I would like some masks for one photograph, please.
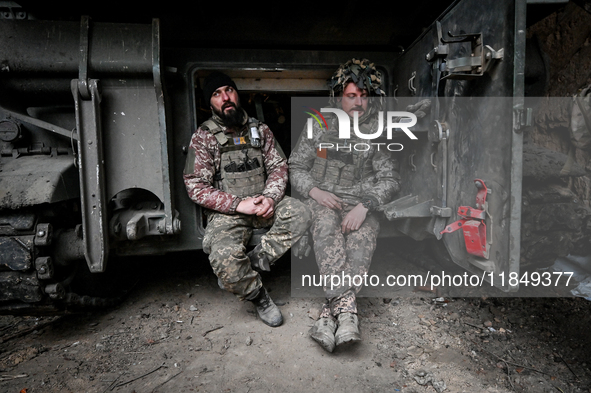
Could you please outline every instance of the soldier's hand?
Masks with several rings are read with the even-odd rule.
[[[256,213],[257,216],[261,216],[264,218],[269,218],[273,216],[274,212],[275,201],[271,198],[262,196],[255,198],[254,203],[259,206],[259,210]]]
[[[360,203],[347,214],[343,220],[341,226],[341,230],[343,234],[348,234],[359,229],[363,223],[367,215],[368,209]]]
[[[329,208],[334,210],[338,210],[342,209],[342,200],[338,197],[332,193],[322,190],[316,187],[311,189],[308,195],[321,205]]]
[[[249,215],[253,215],[257,213],[260,209],[260,198],[265,198],[260,196],[255,198],[250,197],[242,200],[236,208],[236,212]]]

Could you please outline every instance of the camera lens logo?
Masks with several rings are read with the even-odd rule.
[[[326,129],[328,129],[327,123],[325,118],[324,117],[319,111],[315,109],[310,107],[305,106],[303,107],[308,109],[313,112],[305,111],[304,112],[312,117],[317,121],[320,126],[321,130],[323,128],[323,124]],[[322,119],[322,122],[319,120]]]

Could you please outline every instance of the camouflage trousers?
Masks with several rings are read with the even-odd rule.
[[[341,223],[347,213],[353,209],[354,205],[346,205],[342,211],[336,211],[318,204],[315,200],[309,199],[305,201],[312,211],[312,220],[311,231],[314,244],[314,251],[320,275],[328,275],[349,276],[352,280],[343,280],[340,286],[332,288],[325,286],[324,290],[327,302],[323,307],[320,317],[329,318],[337,317],[339,313],[348,312],[357,313],[356,295],[362,287],[353,283],[360,280],[353,280],[354,276],[367,274],[377,242],[377,237],[380,227],[378,219],[373,215],[368,215],[359,230],[351,232],[346,235],[341,232]]]
[[[296,199],[287,196],[276,205],[273,217],[267,219],[254,215],[234,214],[230,215],[217,212],[209,212],[207,224],[203,241],[203,251],[209,255],[209,260],[214,272],[219,279],[219,283],[228,291],[233,293],[242,300],[249,300],[257,295],[262,285],[259,273],[253,270],[246,254],[246,247],[254,229],[265,228],[270,228],[261,238],[262,251],[272,263],[281,257],[292,245],[300,239],[309,226],[311,218],[309,210],[303,203]]]

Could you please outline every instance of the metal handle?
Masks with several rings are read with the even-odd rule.
[[[416,71],[413,71],[411,78],[408,81],[408,87],[412,94],[413,95],[415,95],[417,90],[416,89],[414,86],[414,80],[416,77]]]

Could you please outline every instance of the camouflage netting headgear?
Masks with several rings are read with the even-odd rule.
[[[350,82],[355,83],[360,89],[364,89],[368,91],[370,95],[384,97],[385,93],[381,88],[382,76],[373,63],[366,59],[361,60],[353,58],[340,66],[329,81],[329,85],[331,97],[335,97],[344,90],[345,86]]]

